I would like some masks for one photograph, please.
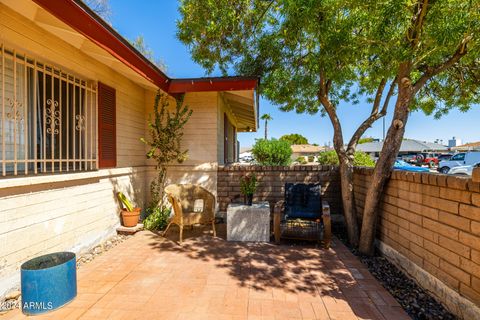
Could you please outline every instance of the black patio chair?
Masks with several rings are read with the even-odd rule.
[[[278,201],[274,208],[274,230],[275,242],[279,243],[281,238],[315,241],[323,241],[325,248],[329,248],[331,241],[331,226],[330,207],[326,201],[322,201],[320,184],[286,183],[284,200]]]

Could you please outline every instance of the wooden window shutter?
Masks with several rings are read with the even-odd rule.
[[[109,168],[116,167],[116,93],[115,89],[101,83],[98,83],[98,144],[99,168]]]

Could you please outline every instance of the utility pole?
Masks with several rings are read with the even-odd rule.
[[[385,117],[382,117],[383,125],[383,140],[385,140]]]

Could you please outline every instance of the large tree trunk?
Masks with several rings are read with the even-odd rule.
[[[339,156],[339,168],[340,172],[341,192],[344,215],[347,229],[348,239],[351,246],[357,247],[359,238],[359,230],[357,220],[354,200],[353,183],[353,165],[352,160],[345,156]]]
[[[265,133],[264,131],[265,140],[269,139],[268,138],[268,122],[269,121],[265,120]]]
[[[398,95],[393,118],[382,148],[380,155],[375,167],[371,182],[366,195],[362,224],[359,250],[362,254],[371,255],[374,253],[374,242],[378,212],[378,208],[383,192],[384,187],[391,174],[394,163],[403,139],[405,128],[409,113],[409,108],[413,95],[413,90],[410,77],[410,65],[406,63],[400,66],[399,76]]]

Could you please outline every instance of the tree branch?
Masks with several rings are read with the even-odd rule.
[[[387,110],[389,101],[394,92],[394,89],[397,82],[397,76],[392,81],[388,92],[381,110],[379,113],[378,111],[382,94],[386,83],[385,79],[382,79],[377,90],[377,93],[372,112],[368,118],[360,125],[352,136],[348,145],[347,150],[347,154],[353,154],[360,138],[361,138],[367,129],[371,127],[374,122],[386,115]]]
[[[253,33],[255,32],[257,27],[260,22],[264,17],[274,2],[274,0],[271,0],[270,2],[264,10],[259,18],[256,22],[252,30],[252,34]]]
[[[442,72],[451,67],[461,59],[467,52],[467,44],[472,38],[471,34],[462,40],[461,43],[454,54],[444,61],[438,65],[433,67],[427,67],[426,70],[420,78],[416,82],[413,87],[414,95],[426,84],[428,80]]]
[[[394,90],[397,84],[398,76],[396,76],[392,81],[390,85],[390,87],[386,97],[381,111],[380,112],[381,114],[386,115],[387,110],[390,99],[394,92]]]
[[[320,82],[318,94],[318,98],[323,106],[329,117],[333,127],[334,131],[334,145],[337,152],[340,157],[345,156],[345,152],[343,144],[343,137],[341,125],[340,121],[336,113],[335,106],[331,102],[328,96],[328,94],[331,84],[331,79],[325,80],[325,75],[321,70],[320,75]]]
[[[386,82],[385,78],[383,78],[378,86],[375,98],[372,109],[371,113],[372,115],[378,113],[379,105],[380,104],[384,89]]]
[[[412,24],[407,34],[407,39],[411,44],[412,47],[415,47],[418,43],[420,39],[420,35],[423,27],[424,19],[428,11],[429,7],[429,0],[424,0],[422,1],[418,1],[415,7],[416,14],[412,18]]]

